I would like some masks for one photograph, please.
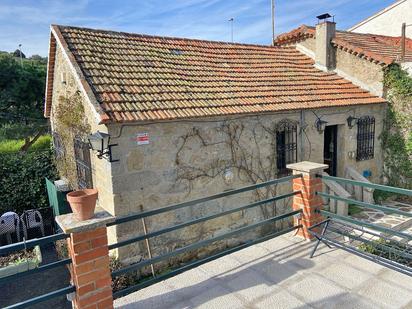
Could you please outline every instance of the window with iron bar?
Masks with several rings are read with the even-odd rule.
[[[357,124],[357,148],[356,159],[357,161],[368,160],[374,158],[374,151],[375,129],[375,118],[371,116],[365,116],[358,119]]]
[[[286,168],[287,163],[288,164],[297,162],[297,124],[289,120],[282,120],[276,127],[276,154],[277,176],[284,176],[288,175],[292,172]]]

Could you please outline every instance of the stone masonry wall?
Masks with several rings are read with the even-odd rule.
[[[314,126],[316,119],[315,113],[330,125],[338,125],[338,175],[343,177],[345,166],[349,165],[361,172],[366,169],[372,170],[371,181],[380,182],[382,162],[380,144],[378,138],[381,132],[385,105],[370,105],[365,106],[323,109],[303,111],[303,116],[299,111],[268,115],[209,119],[127,126],[122,127],[118,125],[109,126],[109,132],[119,147],[114,148],[114,156],[121,161],[112,164],[113,187],[115,215],[123,215],[161,207],[209,195],[236,188],[260,181],[276,178],[276,145],[273,139],[274,126],[285,118],[299,123],[302,116],[306,125],[302,135],[298,133],[298,160],[308,160],[323,163],[323,151],[324,135],[318,133]],[[175,232],[157,237],[150,241],[154,256],[198,240],[208,238],[223,232],[266,217],[272,216],[275,212],[273,207],[251,209],[185,228]],[[252,192],[209,202],[163,214],[146,219],[148,230],[153,231],[192,219],[239,206],[263,197],[290,192],[291,184],[287,183],[259,196]],[[375,159],[359,162],[350,158],[348,152],[356,151],[356,127],[349,129],[346,120],[351,115],[357,117],[368,115],[376,117]],[[117,253],[121,259],[130,262],[139,260],[142,255],[146,255],[146,245],[142,242],[118,249]],[[117,234],[120,240],[143,233],[141,221],[117,226]],[[276,204],[276,213],[281,213],[290,210],[291,199]],[[149,144],[137,146],[136,137],[139,133],[147,133],[149,137]],[[267,230],[260,230],[240,237],[236,241],[241,241]],[[242,164],[232,157],[239,158],[239,153],[244,153],[247,159]],[[224,179],[225,172],[234,175],[233,182]],[[237,148],[230,147],[233,137],[236,141]],[[234,245],[232,241],[228,243],[222,242],[219,246]]]
[[[342,50],[338,49],[336,55],[336,70],[339,75],[345,78],[351,80],[355,84],[368,91],[378,96],[383,96],[383,78],[384,76],[383,67],[366,60],[360,58]]]
[[[358,57],[340,49],[337,49],[336,54],[336,72],[341,76],[351,81],[355,84],[364,89],[369,91],[378,96],[383,96],[383,68],[379,65]],[[313,58],[316,51],[316,38],[309,38],[296,44],[297,48],[309,56]]]
[[[56,123],[55,114],[56,109],[61,102],[60,97],[69,97],[80,90],[79,82],[74,75],[66,58],[64,57],[63,52],[59,45],[57,45],[53,88],[52,107],[50,119],[53,130],[58,130],[55,124]],[[95,154],[91,153],[93,184],[99,191],[98,205],[99,205],[114,215],[114,207],[112,190],[111,171],[111,164],[106,160],[97,158]],[[97,124],[90,105],[88,104],[84,95],[80,91],[85,113],[85,119],[90,126],[91,130],[89,133],[95,132],[99,130],[103,132],[107,132],[106,126]],[[73,143],[68,143],[65,148],[66,155],[74,157]],[[109,241],[115,241],[115,230],[111,230],[110,236]],[[62,82],[65,77],[66,83]],[[64,175],[59,176],[64,177]]]

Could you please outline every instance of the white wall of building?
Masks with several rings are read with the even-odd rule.
[[[412,0],[400,0],[365,20],[347,30],[350,31],[360,33],[368,33],[392,36],[400,36],[402,23],[412,24]],[[412,26],[407,27],[406,35],[410,38],[412,38]]]

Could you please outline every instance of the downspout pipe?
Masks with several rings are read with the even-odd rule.
[[[406,41],[406,23],[402,23],[401,40],[401,62],[403,63],[405,60]]]

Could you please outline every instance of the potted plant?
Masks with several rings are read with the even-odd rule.
[[[88,220],[92,218],[94,214],[96,203],[98,195],[98,191],[95,189],[85,189],[81,190],[78,190],[67,193],[67,199],[74,214],[76,218],[80,221]]]

